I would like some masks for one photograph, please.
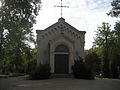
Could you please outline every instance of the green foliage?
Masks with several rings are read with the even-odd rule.
[[[105,77],[109,77],[110,76],[109,61],[109,53],[110,43],[110,39],[112,35],[109,23],[102,23],[102,26],[100,27],[98,27],[98,29],[95,40],[94,45],[95,45],[101,48],[102,50],[103,55],[102,56],[103,64],[102,69],[104,78]]]
[[[94,77],[91,69],[87,67],[88,66],[84,63],[82,58],[80,57],[79,56],[79,60],[75,60],[74,65],[72,67],[73,73],[75,77],[75,78],[86,79],[94,79]]]
[[[97,78],[103,78],[102,74],[100,74],[98,75],[94,76]]]
[[[0,78],[8,78],[10,76],[5,74],[0,74]]]
[[[26,74],[20,73],[12,73],[8,74],[10,76],[8,77],[13,77],[24,76]]]
[[[114,0],[111,2],[112,10],[109,10],[111,11],[107,14],[113,17],[119,17],[120,15],[120,1],[118,0]]]
[[[119,71],[120,63],[120,44],[119,46],[120,42],[120,22],[118,22],[120,21],[116,22],[114,29],[115,30],[106,30],[111,28],[108,27],[111,26],[107,24],[103,24],[103,26],[99,28],[98,26],[98,29],[95,40],[94,45],[95,47],[93,48],[97,48],[97,52],[101,58],[102,59],[101,66],[102,64],[102,68],[103,74],[102,72],[103,77],[116,78],[118,78],[120,70]]]
[[[45,79],[49,79],[51,74],[50,71],[51,69],[49,65],[47,64],[41,64],[34,69],[32,71],[30,74],[30,79],[36,79],[34,80]]]
[[[23,52],[21,56],[23,57],[20,59],[16,59],[15,61],[14,57],[13,59],[14,55],[12,57],[12,53],[11,56],[7,57],[6,57],[2,60],[0,64],[1,64],[2,72],[3,73],[7,73],[5,72],[10,73],[27,73],[31,72],[31,69],[35,67],[36,63],[36,50],[35,49],[25,48],[25,50],[24,48],[25,52]]]
[[[116,23],[114,27],[114,30],[112,32],[113,35],[110,41],[111,42],[110,45],[110,55],[109,53],[110,59],[110,66],[111,78],[118,78],[120,73],[119,74],[120,70],[119,71],[120,63],[120,44],[119,46],[120,42],[120,22],[119,21],[117,22]]]
[[[36,60],[33,60],[26,62],[24,66],[25,70],[24,68],[25,72],[25,73],[29,74],[36,66]]]
[[[92,43],[97,46],[104,47],[106,46],[107,47],[109,43],[108,39],[111,37],[112,33],[111,32],[111,28],[110,30],[111,25],[108,24],[110,23],[106,23],[104,22],[103,21],[102,26],[98,26],[96,33],[96,38],[93,40],[96,40]]]
[[[19,73],[12,73],[8,74],[0,74],[0,78],[4,78],[13,77],[23,76],[25,74]]]
[[[36,49],[32,49],[32,50],[29,51],[31,52],[26,52],[25,57],[24,64],[24,68],[23,66],[24,70],[25,73],[30,73],[33,69],[34,67],[35,69],[36,65],[37,59],[36,61],[37,54],[37,50]],[[27,55],[26,56],[26,54],[27,54]],[[27,59],[27,60],[26,61],[26,59]]]
[[[12,72],[21,72],[25,71],[23,69],[25,63],[31,61],[31,58],[35,56],[30,56],[32,55],[31,52],[31,48],[29,44],[30,42],[35,43],[34,37],[32,32],[33,28],[32,28],[34,23],[35,25],[36,21],[36,17],[38,14],[39,9],[40,11],[40,1],[42,0],[2,0],[1,2],[2,6],[0,8],[0,63],[4,63],[0,66],[2,69],[2,71],[3,73],[7,71]],[[28,55],[29,54],[30,52],[30,55]],[[30,58],[28,58],[29,56]]]
[[[101,61],[97,54],[96,55],[95,51],[89,51],[85,56],[85,62],[87,66],[91,68],[94,73],[98,75],[100,74],[101,69],[100,64],[101,66]]]
[[[112,59],[111,62],[110,67],[111,69],[110,68],[111,72],[111,78],[119,78],[119,70],[117,57],[116,59]]]

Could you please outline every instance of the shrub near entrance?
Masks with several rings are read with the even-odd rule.
[[[75,78],[84,79],[94,79],[94,77],[91,69],[87,67],[85,63],[84,63],[82,58],[79,58],[79,60],[75,60],[75,62],[73,66],[72,67],[73,73]]]
[[[50,73],[51,68],[50,67],[48,64],[41,64],[34,69],[36,70],[33,70],[30,74],[30,79],[40,80],[41,79],[49,79],[51,74]]]

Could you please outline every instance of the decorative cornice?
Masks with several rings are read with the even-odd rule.
[[[63,18],[59,18],[58,22],[57,22],[54,24],[43,30],[36,30],[37,34],[39,34],[39,36],[41,39],[48,38],[49,38],[49,36],[56,34],[64,34],[72,36],[72,38],[76,39],[76,40],[80,39],[81,42],[85,42],[84,41],[82,38],[85,34],[87,32],[83,31],[80,31],[75,28],[71,25],[64,21],[66,20]],[[70,34],[67,34],[68,33]]]
[[[74,32],[85,34],[87,32],[85,31],[79,31],[79,30],[75,28],[71,25],[69,23],[65,22],[65,19],[61,17],[61,18],[58,19],[58,22],[57,22],[43,30],[47,31],[45,30],[50,30],[59,26],[61,28],[63,28],[63,26],[66,26],[74,30],[76,31]],[[42,30],[40,30],[35,31],[38,32]]]

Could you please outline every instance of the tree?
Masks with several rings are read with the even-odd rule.
[[[103,69],[103,76],[106,77],[117,78],[119,77],[120,59],[120,44],[119,46],[120,42],[120,22],[118,22],[120,21],[116,22],[114,29],[115,30],[110,30],[110,26],[111,25],[107,24],[104,23],[102,27],[98,27],[98,29],[95,40],[94,45],[96,45],[98,50],[97,53],[99,53],[99,54],[103,60],[102,62],[103,64],[102,69],[103,67],[102,71]]]
[[[0,52],[1,50],[0,55],[1,57],[2,55],[2,59],[0,56],[0,60],[2,60],[6,59],[6,56],[9,57],[10,63],[12,63],[16,70],[15,71],[20,68],[21,63],[22,65],[23,58],[22,56],[25,52],[26,54],[25,48],[29,48],[29,42],[34,42],[33,35],[32,36],[33,24],[37,23],[35,19],[38,14],[38,12],[40,9],[40,0],[3,0],[1,1],[2,5],[0,8]]]
[[[75,78],[84,79],[94,79],[94,74],[92,72],[91,68],[87,66],[83,59],[79,56],[74,62],[74,65],[72,67],[73,73]]]
[[[111,44],[110,51],[110,55],[111,61],[110,61],[111,75],[112,78],[118,78],[119,77],[119,73],[120,69],[119,71],[120,65],[120,48],[119,50],[120,46],[119,43],[120,45],[120,22],[116,22],[114,29],[112,32],[113,35],[110,43]]]
[[[111,37],[111,32],[110,25],[107,23],[102,23],[102,26],[100,27],[98,27],[98,29],[95,40],[94,44],[99,47],[102,48],[103,55],[102,60],[103,58],[103,73],[104,77],[110,77],[109,61],[109,40]]]
[[[89,50],[87,54],[86,52],[85,58],[85,62],[87,65],[87,67],[88,65],[90,69],[91,68],[94,73],[98,75],[100,74],[101,69],[100,64],[101,66],[101,61],[99,57],[96,52],[92,50],[93,51]]]
[[[110,64],[111,70],[111,77],[114,78],[118,78],[118,77],[120,73],[119,74],[120,70],[120,48],[119,50],[120,46],[119,44],[120,42],[120,22],[118,22],[120,21],[116,22],[113,32],[112,31],[113,36],[111,42],[111,49],[110,47],[111,51],[111,60]],[[111,3],[112,7],[112,11],[111,9],[110,12],[107,14],[113,17],[120,17],[120,0],[113,0]]]
[[[109,10],[111,11],[107,14],[110,15],[113,17],[119,17],[120,15],[120,0],[114,0],[111,2],[112,10]]]

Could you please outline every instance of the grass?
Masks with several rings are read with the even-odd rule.
[[[8,78],[10,76],[5,74],[0,74],[0,78]]]
[[[5,78],[12,77],[16,77],[25,75],[26,74],[18,73],[10,73],[8,74],[0,74],[0,78]]]

